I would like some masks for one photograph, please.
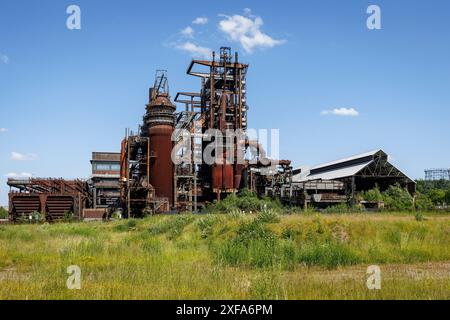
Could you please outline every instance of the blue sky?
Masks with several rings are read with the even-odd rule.
[[[232,3],[220,1],[42,1],[0,0],[0,206],[7,203],[6,175],[27,173],[42,177],[88,177],[90,170],[89,158],[92,151],[117,151],[126,127],[136,128],[142,119],[148,91],[156,69],[168,69],[172,97],[179,90],[199,90],[199,81],[184,74],[193,52],[197,56],[226,44],[239,51],[242,60],[250,64],[248,79],[249,126],[253,128],[280,128],[280,157],[294,160],[294,165],[315,164],[378,148],[384,149],[404,172],[415,178],[423,178],[423,169],[430,167],[449,167],[450,151],[448,139],[450,135],[450,25],[448,21],[450,2],[446,0],[424,1],[278,1],[237,1]],[[382,30],[369,30],[366,26],[367,8],[371,3],[381,7]],[[81,30],[68,30],[66,9],[71,3],[81,7]],[[333,115],[334,108],[349,112],[352,107],[359,115]]]

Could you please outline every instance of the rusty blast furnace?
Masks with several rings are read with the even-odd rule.
[[[92,175],[89,181],[33,178],[25,179],[8,179],[9,192],[9,216],[11,221],[30,221],[37,211],[48,221],[63,219],[71,214],[78,219],[105,219],[120,208],[126,217],[139,217],[149,214],[170,212],[199,211],[207,204],[247,188],[259,196],[267,196],[278,199],[285,205],[307,208],[311,206],[318,208],[343,203],[377,209],[381,204],[358,200],[357,194],[378,186],[382,192],[392,185],[399,184],[414,195],[416,183],[390,163],[385,152],[379,149],[317,166],[293,169],[289,160],[268,159],[265,151],[258,141],[250,140],[247,134],[247,115],[246,80],[248,65],[240,62],[237,53],[231,54],[231,48],[222,47],[218,56],[213,51],[211,60],[191,60],[186,73],[200,79],[200,91],[178,92],[172,102],[169,92],[167,72],[163,70],[157,71],[154,83],[149,92],[149,97],[142,123],[137,132],[127,131],[122,141],[120,154],[94,151],[92,161]],[[426,176],[432,180],[435,171]],[[174,103],[179,103],[178,113]]]
[[[213,51],[211,60],[192,60],[186,74],[200,78],[201,87],[199,92],[178,92],[174,101],[185,106],[183,110],[176,113],[176,108],[170,99],[166,71],[157,71],[154,85],[150,90],[149,100],[143,122],[137,134],[128,131],[122,143],[121,160],[121,200],[123,209],[131,216],[136,216],[143,212],[196,211],[205,204],[248,187],[257,185],[250,172],[252,168],[242,157],[248,149],[252,149],[257,162],[253,167],[267,167],[278,163],[261,164],[259,157],[266,157],[261,147],[254,141],[249,141],[245,135],[247,126],[246,79],[248,65],[239,62],[237,52],[232,56],[230,48],[222,47],[218,58]],[[203,157],[212,141],[218,146],[228,146],[209,153],[217,160],[212,163],[204,161]],[[243,133],[238,137],[227,138],[228,132]],[[172,156],[183,158],[182,162],[172,161]]]
[[[237,52],[233,60],[230,48],[221,48],[218,62],[213,52],[212,61],[193,60],[188,69],[187,74],[201,78],[201,91],[197,93],[179,93],[174,101],[184,103],[187,110],[198,110],[197,127],[201,128],[202,137],[208,136],[208,130],[216,130],[221,133],[222,137],[214,137],[214,139],[223,139],[215,142],[219,145],[226,146],[226,132],[246,131],[247,126],[246,83],[246,76],[248,65],[239,63]],[[223,149],[220,154],[213,154],[218,161],[214,164],[208,164],[202,161],[199,170],[200,183],[204,186],[203,193],[207,198],[216,198],[220,200],[222,194],[234,193],[241,188],[242,172],[244,168],[242,161],[238,161],[238,148],[245,148],[244,144],[235,138],[232,148]],[[210,139],[205,139],[202,145],[202,154],[204,154]],[[206,69],[204,72],[196,71],[196,67]],[[184,96],[192,99],[190,101],[179,99]],[[192,124],[185,126],[192,130]]]
[[[122,141],[121,156],[121,167],[120,178],[122,207],[128,215],[137,216],[147,213],[169,211],[173,204],[173,178],[174,166],[171,159],[172,143],[171,137],[174,130],[174,113],[177,107],[170,101],[166,71],[157,71],[154,85],[149,91],[149,101],[146,107],[146,113],[143,118],[143,123],[140,127],[137,135],[127,130],[126,138]]]
[[[172,136],[174,129],[174,112],[176,108],[171,102],[168,94],[167,85],[167,79],[162,73],[157,79],[156,86],[150,90],[150,98],[147,107],[147,112],[144,118],[143,136],[148,132],[150,148],[150,155],[149,182],[154,187],[156,196],[168,199],[169,203],[173,205],[173,179],[172,179],[174,168],[171,158],[172,144]]]

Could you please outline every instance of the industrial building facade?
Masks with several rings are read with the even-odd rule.
[[[93,209],[102,208],[108,208],[119,207],[120,193],[119,179],[120,175],[120,153],[104,152],[93,152],[91,161],[92,169],[92,174],[88,182],[92,195]]]
[[[40,213],[46,220],[51,221],[57,220],[65,218],[69,214],[73,214],[75,218],[81,219],[83,214],[83,209],[90,206],[91,197],[86,182],[82,180],[70,180],[46,178],[27,178],[23,179],[8,179],[7,183],[10,187],[9,198],[9,214],[10,220],[15,221],[23,219],[28,219],[33,213]]]
[[[126,217],[136,217],[157,213],[192,211],[197,213],[208,204],[247,188],[261,196],[265,195],[280,199],[285,204],[306,207],[310,205],[326,206],[338,203],[354,203],[356,193],[378,186],[383,190],[398,183],[411,193],[415,193],[415,183],[388,161],[388,155],[381,150],[377,150],[306,169],[293,169],[290,160],[268,159],[264,148],[256,141],[247,136],[248,111],[247,98],[247,74],[249,65],[240,62],[237,53],[232,54],[230,48],[222,47],[218,55],[214,51],[210,60],[191,60],[186,73],[199,79],[200,87],[198,91],[178,92],[172,102],[169,90],[167,71],[158,70],[150,91],[142,122],[136,132],[127,129],[126,134],[120,145],[120,153],[93,152],[91,161],[92,169],[90,178],[86,181],[78,180],[46,179],[8,180],[11,189],[9,211],[12,220],[36,211],[43,213],[50,221],[59,218],[70,210],[82,219],[88,211],[91,218],[101,217],[120,209]],[[231,144],[231,148],[217,149],[212,153],[216,161],[212,163],[197,160],[209,149],[208,140],[222,146]],[[227,135],[230,131],[244,133],[229,140]],[[182,104],[182,109],[178,111],[175,103]],[[252,154],[251,160],[240,156]],[[173,159],[183,158],[179,163]]]
[[[291,184],[285,185],[281,194],[281,198],[287,199],[292,202],[290,198],[294,197],[293,201],[297,203],[301,198],[304,205],[312,204],[319,205],[325,205],[341,203],[348,203],[355,204],[355,195],[360,192],[369,190],[379,186],[380,191],[385,191],[389,186],[397,184],[406,189],[413,195],[416,190],[416,183],[397,168],[389,162],[387,154],[382,150],[376,150],[316,166],[309,169],[294,170],[294,173]]]

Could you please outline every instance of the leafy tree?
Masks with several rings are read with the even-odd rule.
[[[429,191],[428,195],[434,205],[440,205],[444,203],[445,201],[446,191],[441,189],[433,189]]]
[[[427,188],[427,181],[423,180],[416,180],[416,189],[418,193],[428,193],[429,189],[428,191],[429,188]]]
[[[449,205],[450,205],[450,189],[448,189],[445,194],[445,199],[444,199],[446,204]]]
[[[414,202],[412,197],[407,190],[404,189],[399,185],[388,186],[390,187],[383,193],[383,199],[385,203],[386,208],[390,210],[412,210]]]
[[[433,210],[434,208],[433,202],[431,200],[427,195],[422,193],[418,193],[415,201],[416,209],[425,211],[429,210]]]
[[[237,195],[233,194],[229,195],[224,199],[209,205],[207,209],[210,212],[215,212],[228,213],[237,210],[248,212],[259,212],[263,210],[268,209],[281,210],[282,206],[280,202],[273,200],[269,198],[264,198],[260,199],[256,194],[248,190],[243,190]]]
[[[7,219],[8,217],[8,212],[5,208],[1,207],[0,208],[0,219]]]
[[[436,189],[450,190],[450,181],[446,180],[438,180],[430,181],[420,180],[416,180],[416,183],[417,191],[421,193],[429,193],[431,190]]]
[[[362,195],[363,200],[371,202],[376,202],[383,201],[383,195],[377,185],[376,187],[370,190],[363,192]]]

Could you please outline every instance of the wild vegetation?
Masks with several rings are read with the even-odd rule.
[[[211,204],[207,208],[208,213],[228,213],[236,210],[241,211],[244,213],[252,213],[261,211],[265,209],[271,209],[282,210],[283,208],[280,202],[267,197],[259,198],[258,199],[257,195],[248,190],[242,190],[238,195],[233,194],[218,202]]]
[[[320,211],[281,207],[279,202],[264,198],[260,199],[248,191],[208,206],[206,214],[190,214],[153,216],[142,219],[116,220],[109,222],[75,222],[69,213],[61,223],[39,223],[39,219],[34,219],[26,224],[0,225],[0,299],[341,299],[450,299],[450,216],[443,211],[426,211],[428,207],[418,205],[429,201],[414,199],[407,192],[396,185],[383,192],[375,188],[359,195],[368,201],[383,201],[387,205],[383,211],[371,213],[343,204]],[[373,291],[366,288],[367,266],[380,265],[382,272],[382,289]],[[82,290],[69,290],[66,285],[67,267],[72,265],[78,265],[82,271]]]
[[[282,214],[274,208],[266,209],[252,214],[233,209],[230,214],[180,215],[154,216],[139,220],[119,220],[111,222],[5,225],[0,227],[0,299],[337,299],[450,299],[450,248],[450,220],[448,216],[425,213],[419,222],[412,213],[300,214]],[[366,288],[367,266],[379,264],[382,271],[382,289],[373,291]],[[82,271],[82,290],[70,290],[66,288],[67,266],[78,265]]]
[[[450,206],[450,181],[445,180],[427,181],[421,180],[417,181],[417,187],[418,195],[428,203],[435,207],[443,207]]]
[[[1,207],[0,208],[0,219],[7,219],[8,217],[8,212],[5,208]]]

